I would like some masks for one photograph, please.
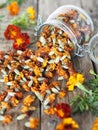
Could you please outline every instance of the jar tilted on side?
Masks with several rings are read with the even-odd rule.
[[[58,20],[63,23],[70,28],[70,29],[74,34],[77,40],[79,45],[81,45],[88,42],[91,37],[94,30],[94,26],[92,20],[88,14],[82,9],[78,7],[71,5],[64,5],[66,6],[62,6],[60,7],[51,14],[48,18],[46,22],[50,20],[54,19]]]
[[[92,20],[88,14],[82,9],[78,7],[71,5],[65,5],[60,7],[51,14],[50,15],[48,18],[41,27],[41,31],[43,31],[43,28],[47,26],[49,27],[49,26],[53,27],[52,26],[61,30],[61,32],[66,33],[67,37],[68,35],[69,40],[65,42],[61,40],[61,42],[62,44],[67,42],[67,43],[69,47],[70,42],[72,43],[70,44],[74,44],[70,46],[73,46],[73,52],[74,52],[73,54],[75,55],[82,56],[84,44],[87,44],[89,41],[92,35],[94,30],[94,26]],[[60,38],[56,39],[56,40],[60,40],[58,39]],[[54,33],[53,31],[52,33]]]

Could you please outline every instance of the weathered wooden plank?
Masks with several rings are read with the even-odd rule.
[[[7,8],[2,8],[4,9],[0,9],[0,15],[4,15],[4,17],[1,23],[0,24],[1,25],[0,28],[0,50],[4,50],[7,51],[11,46],[13,44],[12,41],[6,41],[5,37],[4,39],[4,33],[3,35],[5,28],[6,30],[7,25],[11,22],[9,21],[12,20],[13,16],[11,16],[9,15],[7,10],[5,9]],[[28,119],[21,121],[16,121],[16,119],[15,119],[18,111],[20,114],[20,109],[21,103],[20,106],[19,105],[16,109],[15,107],[10,113],[13,114],[11,115],[15,117],[13,121],[7,126],[2,126],[0,123],[0,130],[14,130],[12,129],[16,130],[20,130],[18,129],[23,130],[30,130],[30,129],[25,127],[24,124],[27,120]],[[33,6],[35,9],[37,13],[38,8],[37,10],[38,2],[38,0],[32,0],[34,1],[30,0],[27,0],[29,1],[25,1],[21,6],[20,9],[20,13],[19,15],[23,13],[26,9],[28,6]],[[36,100],[35,105],[37,109],[32,115],[32,117],[38,117],[39,119],[39,121],[40,122],[40,104],[39,100]],[[33,33],[33,31],[31,30],[24,30],[29,34],[31,39],[32,39]],[[39,122],[39,126],[37,129],[38,130],[40,130],[40,123]]]
[[[53,0],[55,1],[50,0],[46,0],[42,1],[44,0],[39,0],[39,13],[42,17],[44,21],[47,19],[47,18],[54,10],[63,5],[69,4],[76,5],[80,5],[80,1],[74,0],[67,0],[69,1],[65,0],[59,0],[61,1],[57,0]],[[44,3],[44,4],[43,5],[43,3]]]
[[[92,2],[89,0],[89,2],[82,0],[84,1],[71,0],[68,1],[64,0],[53,0],[55,1],[51,0],[48,1],[44,0],[39,0],[39,13],[42,17],[44,21],[45,21],[50,14],[56,9],[60,6],[68,4],[77,5],[80,7],[84,7],[87,12],[89,13],[88,7],[87,9],[86,6],[91,8],[92,10],[93,4],[92,6],[93,0]],[[94,68],[93,67],[93,66],[91,61],[89,57],[88,56],[88,55],[83,56],[85,57],[79,58],[80,57],[73,58],[73,62],[75,70],[84,74],[87,81],[88,80],[92,78],[93,77],[89,74],[89,70]],[[73,117],[76,119],[80,126],[79,130],[91,130],[92,126],[93,118],[91,114],[92,113],[84,113],[80,115],[78,114]],[[46,119],[45,120],[41,120],[41,128],[42,130],[46,129],[53,130],[55,129],[55,125],[56,125],[58,121],[54,123],[50,123],[50,121],[48,121],[48,117],[43,113],[43,108],[42,106],[41,117],[42,119]],[[68,102],[69,101],[76,95],[82,92],[78,89],[72,93],[69,93],[68,97],[67,97],[67,101],[66,100],[66,99],[60,100],[57,101],[61,102],[66,102],[64,101]],[[85,8],[84,6],[85,3]]]

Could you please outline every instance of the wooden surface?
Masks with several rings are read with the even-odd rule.
[[[25,7],[32,6],[30,5],[34,6],[37,12],[38,15],[39,13],[42,17],[44,22],[46,20],[50,13],[51,13],[57,8],[60,6],[68,4],[71,4],[76,5],[85,9],[92,18],[94,22],[95,30],[96,33],[98,30],[98,1],[96,0],[58,0],[28,0],[22,4],[21,9],[21,13],[27,8]],[[92,69],[94,69],[97,73],[98,71],[98,65],[94,64],[90,59],[88,55],[84,55],[86,56],[82,58],[74,57],[73,60],[74,67],[78,72],[82,72],[85,76],[86,80],[90,79],[91,77],[90,73],[89,75],[89,70]],[[37,111],[33,114],[40,119],[40,125],[37,130],[55,130],[55,126],[57,125],[58,121],[53,118],[51,118],[47,116],[43,113],[43,107],[37,99],[36,101]],[[5,40],[3,34],[3,32],[6,27],[10,22],[10,21],[12,18],[8,13],[6,10],[6,8],[2,9],[0,9],[0,15],[2,14],[5,16],[2,23],[0,23],[0,50],[5,50],[9,49],[11,43]],[[84,112],[86,113],[80,114],[82,115],[78,114],[73,117],[78,122],[80,126],[79,130],[91,130],[93,121],[94,121],[94,118],[89,111],[89,113]],[[4,128],[1,124],[0,126],[0,130],[30,130],[27,128],[23,127],[24,121],[19,122],[15,120],[11,123],[11,124],[5,127]],[[76,91],[72,93],[69,93],[65,100],[64,98],[63,101],[69,102],[73,96],[77,94],[80,91]],[[29,34],[31,37],[32,40],[33,33],[32,31],[28,30]],[[63,85],[65,83],[62,83],[62,87]],[[62,102],[61,100],[58,102]],[[1,0],[0,1],[1,3]]]

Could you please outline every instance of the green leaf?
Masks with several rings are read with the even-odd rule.
[[[93,102],[92,106],[94,107],[98,107],[98,101],[94,101],[96,102]]]
[[[6,0],[7,3],[11,3],[11,2],[15,1],[20,5],[26,0]]]

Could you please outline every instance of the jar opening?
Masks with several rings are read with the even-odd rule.
[[[52,26],[56,27],[60,29],[66,33],[69,37],[69,38],[74,45],[74,56],[76,54],[78,46],[79,47],[81,47],[77,44],[77,40],[74,34],[69,27],[65,24],[56,19],[51,19],[53,20],[48,20],[41,26],[39,31],[42,32],[42,31],[44,27],[49,25]]]

